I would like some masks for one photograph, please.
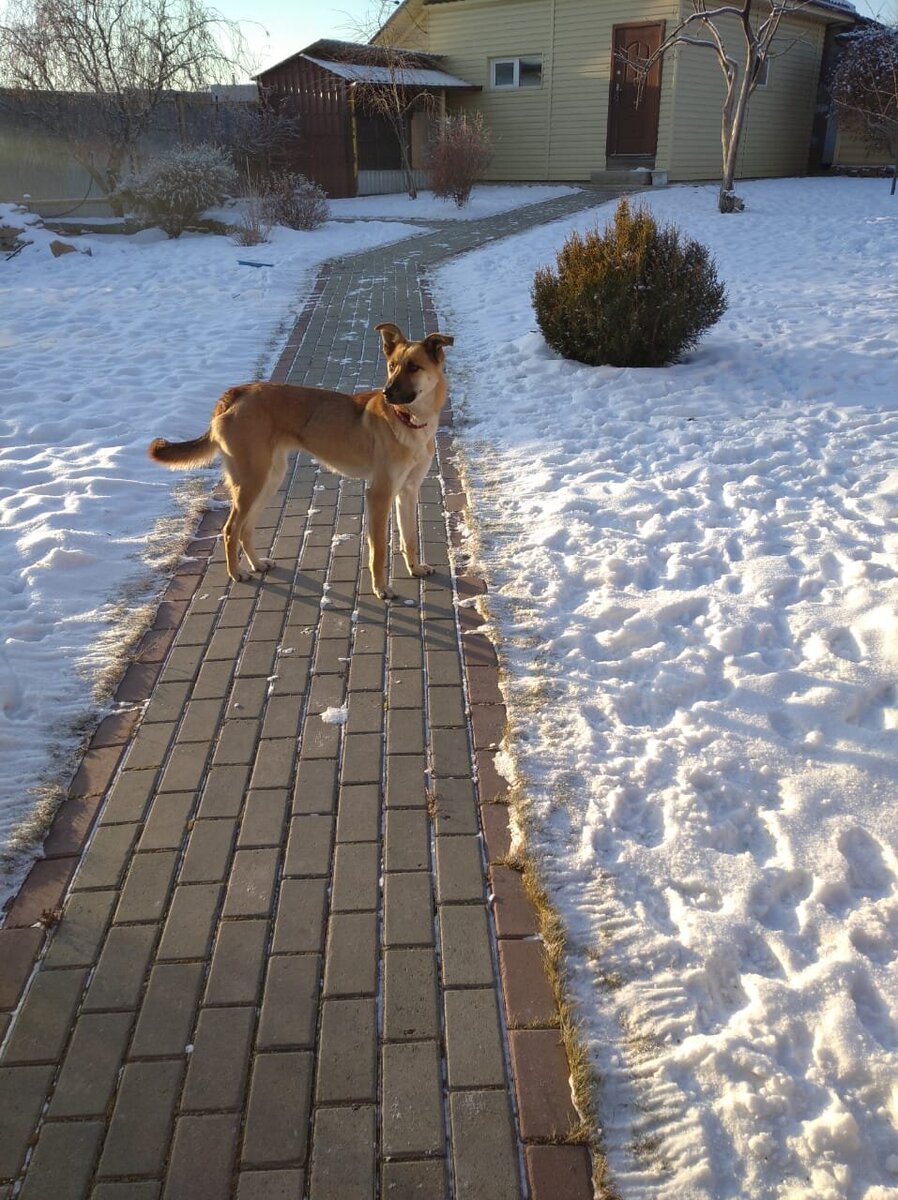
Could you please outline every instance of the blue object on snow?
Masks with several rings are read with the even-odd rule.
[[[239,265],[245,265],[255,267],[273,267],[275,264],[269,263],[256,262],[247,260],[237,260]]]

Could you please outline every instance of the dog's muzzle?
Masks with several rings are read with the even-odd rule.
[[[390,385],[384,389],[384,394],[386,399],[391,405],[398,406],[406,406],[412,403],[416,398],[416,393],[413,391],[400,392],[394,385]]]

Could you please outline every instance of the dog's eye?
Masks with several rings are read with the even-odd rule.
[[[421,368],[414,362],[407,364],[407,369],[410,374],[414,374],[418,372]]]

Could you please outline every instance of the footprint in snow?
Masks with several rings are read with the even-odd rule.
[[[863,657],[862,648],[848,627],[837,626],[827,632],[825,638],[828,646],[833,655],[844,660],[858,663]]]
[[[772,710],[768,715],[768,722],[775,733],[786,740],[797,740],[804,735],[806,729],[797,720],[784,710]]]
[[[798,932],[799,926],[796,910],[799,905],[810,893],[813,881],[810,872],[799,868],[791,869],[772,869],[764,872],[764,877],[752,887],[750,895],[750,906],[760,923],[767,929],[793,933]]]
[[[853,915],[849,937],[856,950],[871,961],[879,965],[885,965],[893,961],[898,953],[898,906],[886,907],[878,904],[874,909],[867,909]]]
[[[898,729],[898,688],[894,685],[888,685],[870,692],[860,692],[845,718],[846,723],[876,732]]]
[[[622,832],[630,837],[640,845],[649,848],[659,845],[663,841],[664,835],[663,814],[658,806],[647,801],[641,789],[623,785],[614,789],[609,795],[607,801],[607,812],[609,817]]]
[[[821,556],[820,563],[820,573],[823,578],[829,582],[840,583],[844,582],[846,564],[834,552],[826,552]]]
[[[852,908],[856,908],[864,899],[879,900],[891,893],[895,883],[895,873],[887,862],[881,844],[863,828],[856,826],[843,831],[839,837],[837,845],[846,863],[846,872],[840,879],[830,879],[818,887],[817,896],[828,912],[841,917]]]
[[[878,1044],[888,1050],[894,1050],[898,1042],[898,1029],[882,996],[867,972],[863,970],[852,982],[850,993],[859,1021]]]
[[[742,561],[744,556],[741,541],[734,533],[727,537],[724,547],[725,553],[731,562],[737,562]]]
[[[848,869],[848,882],[859,895],[876,899],[886,895],[891,891],[895,881],[894,873],[886,861],[880,843],[862,827],[852,827],[843,832],[838,840],[838,847],[846,861]]]
[[[718,911],[722,906],[722,898],[718,889],[713,885],[701,879],[672,881],[671,886],[682,898],[691,907],[706,911]]]

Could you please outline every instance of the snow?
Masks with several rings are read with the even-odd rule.
[[[330,706],[324,709],[319,715],[321,720],[326,724],[343,725],[347,723],[349,714],[348,703],[341,706]]]
[[[460,210],[452,200],[439,199],[429,191],[420,191],[414,201],[405,194],[390,194],[329,201],[332,216],[338,218],[347,217],[358,218],[367,217],[391,219],[396,218],[432,220],[473,220],[570,194],[578,189],[560,185],[495,185],[479,184],[473,189],[469,203]]]
[[[523,234],[449,263],[436,276],[439,307],[455,339],[451,379],[471,491],[475,549],[491,584],[488,607],[503,649],[511,733],[505,753],[544,881],[568,926],[570,982],[598,1079],[598,1113],[614,1186],[623,1200],[757,1198],[886,1200],[898,1196],[898,521],[898,331],[895,324],[898,209],[880,180],[819,179],[744,183],[745,214],[720,216],[712,187],[678,187],[644,197],[653,210],[710,246],[729,289],[730,310],[686,362],[666,369],[590,368],[557,358],[536,330],[528,284],[569,233],[610,217],[611,206]]]
[[[133,236],[97,235],[63,239],[92,253],[53,258],[47,246],[57,235],[31,224],[25,233],[34,243],[0,266],[0,562],[0,845],[6,844],[34,806],[34,790],[78,742],[71,725],[95,706],[91,688],[115,652],[109,641],[114,619],[157,595],[165,580],[158,568],[173,534],[176,543],[187,527],[185,511],[207,496],[216,470],[195,473],[193,486],[150,462],[145,450],[152,437],[187,438],[205,429],[215,399],[225,387],[269,371],[308,292],[313,268],[326,258],[420,234],[419,227],[365,221],[352,224],[332,222],[312,233],[275,229],[272,242],[248,249],[236,246],[226,237],[205,235],[168,240],[157,230]],[[27,860],[17,856],[0,887],[0,899],[21,875]],[[0,219],[19,227],[33,218],[1,205]],[[274,264],[263,269],[238,265],[240,259]]]

